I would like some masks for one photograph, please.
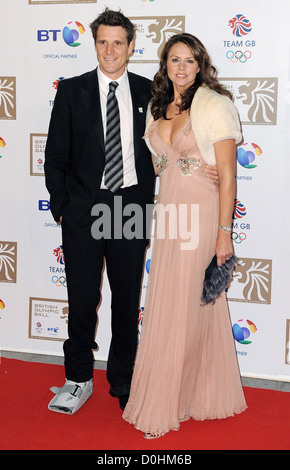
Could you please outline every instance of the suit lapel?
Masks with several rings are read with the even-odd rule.
[[[144,134],[145,128],[145,120],[148,102],[147,96],[143,93],[142,89],[135,78],[132,74],[128,73],[130,87],[132,100],[133,114],[133,130],[134,146],[135,160],[137,160],[141,140]]]
[[[100,101],[100,95],[97,74],[97,69],[88,74],[87,79],[82,90],[84,101],[84,105],[87,109],[90,117],[89,120],[94,129],[102,149],[104,152],[104,134]],[[131,92],[133,113],[133,130],[134,146],[135,160],[137,160],[141,141],[145,130],[145,121],[148,102],[148,98],[140,86],[134,75],[129,72],[128,75],[130,88]]]
[[[82,91],[84,100],[84,104],[89,112],[90,118],[90,122],[93,127],[103,151],[104,151],[104,134],[102,118],[101,109],[99,88],[97,75],[97,71],[95,70],[88,75],[86,83]]]

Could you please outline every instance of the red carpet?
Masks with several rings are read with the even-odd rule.
[[[154,450],[290,450],[290,393],[250,388],[244,388],[248,407],[248,411],[229,419],[200,422],[192,420],[182,423],[179,432],[172,431],[162,438],[150,441],[144,439],[141,432],[136,430],[122,419],[122,413],[118,405],[118,401],[109,396],[105,372],[95,370],[94,375],[95,392],[83,408],[74,415],[69,416],[49,411],[47,405],[53,395],[49,390],[52,385],[61,386],[64,380],[64,370],[63,366],[34,363],[2,358],[0,366],[0,448],[6,450]]]

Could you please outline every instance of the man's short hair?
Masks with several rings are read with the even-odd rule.
[[[136,25],[135,25],[125,16],[122,14],[121,10],[117,11],[110,10],[108,7],[90,24],[90,26],[94,40],[96,43],[97,33],[98,29],[100,25],[113,26],[119,26],[125,29],[127,36],[128,44],[130,44],[134,37],[136,29]]]

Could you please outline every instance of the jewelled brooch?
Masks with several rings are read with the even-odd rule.
[[[164,154],[157,155],[155,158],[155,162],[157,167],[159,171],[159,175],[163,174],[168,165],[168,159],[167,154],[163,153]]]
[[[193,169],[196,170],[201,166],[200,159],[198,158],[189,158],[186,154],[182,154],[178,160],[177,163],[178,167],[182,170],[181,171],[184,176],[190,176],[191,174],[191,170],[190,165],[192,165]]]

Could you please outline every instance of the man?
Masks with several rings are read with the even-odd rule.
[[[124,236],[115,238],[93,237],[91,231],[94,218],[90,215],[94,204],[105,205],[110,208],[112,225],[114,221],[114,200],[122,198],[122,208],[129,204],[138,204],[146,214],[146,206],[153,203],[154,173],[151,156],[143,139],[147,106],[151,97],[150,80],[128,72],[125,67],[132,51],[135,27],[122,13],[106,9],[91,25],[99,67],[95,70],[59,83],[50,123],[45,156],[45,167],[46,185],[51,197],[50,203],[53,216],[62,225],[63,247],[65,260],[69,308],[68,337],[64,344],[66,383],[59,389],[53,389],[56,394],[49,405],[50,410],[72,414],[80,408],[93,392],[93,349],[98,348],[94,338],[97,318],[96,310],[100,301],[100,288],[103,268],[105,259],[108,278],[112,294],[112,336],[107,365],[107,377],[110,384],[110,394],[119,398],[121,410],[125,407],[129,394],[131,378],[137,343],[137,325],[140,288],[147,237],[128,239]],[[120,121],[121,152],[122,168],[114,173],[119,164],[113,160],[109,169],[115,186],[108,189],[106,161],[119,155],[112,155],[118,146],[116,136],[110,137],[107,133],[118,128]],[[119,118],[107,116],[107,94],[118,102]],[[109,139],[110,149],[106,148]]]
[[[106,9],[91,25],[99,67],[92,71],[59,83],[50,123],[45,156],[46,185],[51,197],[50,206],[54,219],[62,225],[63,249],[65,261],[69,308],[68,339],[64,344],[66,382],[63,387],[52,389],[56,394],[49,404],[49,410],[71,414],[75,413],[93,393],[93,350],[97,348],[95,333],[97,317],[96,310],[100,301],[100,287],[105,259],[108,278],[112,295],[112,335],[107,365],[107,378],[110,385],[110,394],[119,399],[120,408],[124,409],[128,399],[137,343],[137,325],[140,289],[145,250],[147,245],[146,232],[148,213],[145,207],[153,207],[154,173],[151,156],[143,139],[147,106],[151,98],[151,80],[126,71],[126,65],[133,48],[135,26],[122,13]],[[124,209],[132,204],[139,206],[144,217],[142,237],[127,237],[122,228],[129,217],[122,216],[121,226],[114,224]],[[98,237],[94,230],[97,213],[93,207],[105,207],[110,209],[111,236]],[[121,205],[116,203],[117,198],[121,198]]]

